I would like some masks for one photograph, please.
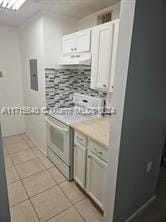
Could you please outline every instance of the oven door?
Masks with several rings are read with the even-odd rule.
[[[48,147],[63,161],[66,165],[70,166],[70,129],[69,127],[54,119],[50,117],[48,117],[47,119],[46,117],[47,125],[47,133]]]

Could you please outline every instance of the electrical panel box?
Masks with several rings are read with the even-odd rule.
[[[37,63],[37,59],[31,59],[30,61],[29,59],[30,67],[30,85],[32,90],[38,91],[38,76]]]

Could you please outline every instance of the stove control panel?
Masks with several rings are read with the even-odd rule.
[[[103,99],[101,98],[97,98],[90,96],[88,96],[80,94],[74,94],[73,99],[73,103],[74,101],[75,105],[85,107],[83,108],[91,109],[89,108],[94,109],[99,109],[103,107],[104,103],[104,97]]]

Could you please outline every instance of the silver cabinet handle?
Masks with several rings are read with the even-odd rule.
[[[108,86],[105,84],[103,84],[103,87],[106,88]]]

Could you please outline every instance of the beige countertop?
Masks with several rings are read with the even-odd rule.
[[[94,118],[87,120],[75,123],[71,125],[71,127],[88,137],[100,144],[100,145],[105,146],[108,148],[109,140],[109,132],[110,122],[110,118],[106,117],[97,117],[99,118]]]

